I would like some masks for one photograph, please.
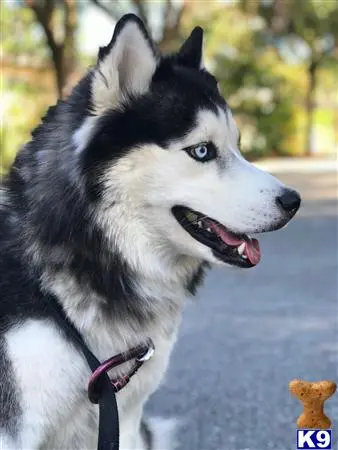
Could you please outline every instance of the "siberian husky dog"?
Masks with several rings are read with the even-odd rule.
[[[239,154],[240,135],[228,105],[219,92],[216,79],[204,68],[202,56],[202,29],[197,27],[176,54],[165,56],[160,55],[143,24],[135,15],[126,15],[117,23],[111,43],[99,50],[97,62],[78,84],[68,98],[51,108],[18,155],[0,190],[0,449],[95,449],[97,444],[98,408],[89,402],[86,389],[91,372],[82,354],[60,329],[48,307],[49,302],[57,301],[99,361],[152,339],[156,349],[153,358],[144,364],[126,387],[117,394],[120,423],[120,449],[168,449],[173,445],[164,430],[152,421],[146,424],[142,416],[143,406],[163,377],[177,332],[184,299],[193,294],[210,264],[248,268],[256,266],[260,259],[259,243],[249,235],[280,229],[293,217],[300,205],[300,195],[271,176],[250,164]],[[122,375],[131,366],[127,363],[112,371],[111,376]]]

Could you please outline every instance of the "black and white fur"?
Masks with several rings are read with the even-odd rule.
[[[97,407],[88,401],[86,390],[90,372],[85,360],[58,327],[47,306],[49,302],[58,301],[98,358],[102,360],[151,338],[156,346],[155,355],[117,396],[120,419],[121,449],[146,449],[151,444],[151,449],[170,449],[172,443],[166,426],[142,423],[143,405],[162,380],[176,335],[185,298],[194,293],[209,262],[221,264],[207,247],[192,238],[173,217],[170,209],[176,204],[185,204],[214,218],[235,232],[252,233],[277,229],[290,220],[276,204],[276,198],[286,189],[279,181],[249,164],[241,156],[238,147],[238,132],[228,106],[218,92],[216,80],[202,66],[202,29],[196,28],[177,54],[165,57],[159,54],[140,20],[131,14],[118,21],[111,43],[100,50],[97,63],[77,85],[68,99],[51,108],[29,143],[20,151],[0,192],[0,449],[95,449],[97,440]],[[202,141],[212,141],[219,151],[218,159],[208,164],[197,163],[181,149]],[[129,365],[123,365],[112,374],[125,373]]]

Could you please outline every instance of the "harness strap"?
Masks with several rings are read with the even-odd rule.
[[[96,383],[95,389],[98,396],[99,410],[99,424],[98,443],[97,450],[119,450],[119,421],[117,403],[113,386],[107,374],[103,372]],[[76,346],[80,348],[90,368],[93,372],[101,366],[101,363],[89,349],[80,333],[67,317],[62,307],[54,296],[49,296],[48,303],[52,311],[52,315],[59,325]]]

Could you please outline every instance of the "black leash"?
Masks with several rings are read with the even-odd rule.
[[[97,450],[119,450],[119,421],[117,403],[114,388],[107,373],[102,373],[96,382],[95,389],[99,406],[99,424],[98,443]],[[49,304],[52,310],[52,315],[59,325],[76,346],[80,348],[86,359],[89,366],[93,372],[101,366],[101,363],[89,349],[80,333],[67,317],[62,307],[54,296],[49,296]]]

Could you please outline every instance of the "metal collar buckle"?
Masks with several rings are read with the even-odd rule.
[[[118,354],[104,361],[91,375],[88,386],[88,394],[89,400],[93,403],[98,403],[98,399],[99,397],[97,392],[98,384],[102,374],[106,373],[113,368],[133,359],[135,359],[135,362],[130,370],[124,375],[111,380],[115,393],[119,391],[128,384],[131,378],[145,362],[149,360],[154,355],[155,347],[151,339],[148,339],[146,343],[133,348],[123,353]]]

